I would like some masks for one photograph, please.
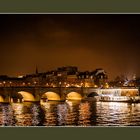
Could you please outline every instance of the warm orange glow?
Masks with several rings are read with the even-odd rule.
[[[49,100],[60,100],[60,98],[59,94],[58,94],[54,92],[47,92],[43,94],[42,97],[43,98],[47,98]]]
[[[1,95],[0,98],[0,102],[4,102],[4,99]]]
[[[96,88],[99,86],[95,85],[93,86]]]
[[[80,94],[76,92],[70,92],[67,96],[67,100],[81,100],[82,98],[81,94]]]
[[[33,95],[31,93],[23,91],[19,91],[21,92],[17,92],[23,96],[23,100],[26,101],[35,101],[35,99]]]
[[[99,90],[99,94],[103,96],[110,97],[112,98],[113,96],[116,97],[120,97],[122,101],[123,100],[126,100],[128,96],[129,97],[137,97],[139,92],[138,89],[125,89],[117,88],[119,89],[115,88],[117,89],[101,89]],[[116,98],[116,100],[120,100],[118,99]],[[115,100],[114,98],[113,100]]]

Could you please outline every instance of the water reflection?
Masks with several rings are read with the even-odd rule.
[[[42,124],[42,114],[41,110],[42,111],[39,104],[29,103],[31,102],[27,102],[23,103],[12,103],[11,105],[12,109],[14,112],[14,114],[16,122],[16,126],[38,126]]]
[[[90,117],[91,113],[90,110],[90,106],[88,102],[84,102],[86,103],[81,103],[79,106],[79,123],[77,124],[82,125],[86,125],[86,126],[90,125],[91,121],[90,123]]]
[[[57,107],[58,121],[58,125],[65,125],[70,126],[77,125],[78,117],[78,107],[80,102],[78,101],[72,101],[74,102],[70,101],[67,101],[67,102],[63,104],[59,104]]]
[[[1,104],[0,107],[0,125],[5,126],[11,126],[15,125],[15,122],[14,113],[11,106],[7,104]]]
[[[40,104],[33,104],[31,107],[32,121],[32,125],[35,126],[41,126],[44,118],[44,115],[42,111],[43,111],[41,107],[40,108]]]
[[[140,125],[140,120],[137,122],[138,119],[140,119],[139,114],[140,116],[140,105],[138,104],[121,103],[115,102],[98,102],[97,105],[97,117],[98,115],[97,120],[97,125],[104,126],[111,126],[109,125],[114,126],[114,125],[117,126],[123,126],[136,125]]]
[[[140,104],[116,103],[118,102],[102,102],[80,101],[71,101],[61,102],[50,101],[41,103],[36,103],[26,102],[22,103],[0,104],[0,125],[3,126],[140,126]]]
[[[56,110],[58,102],[48,101],[49,102],[45,102],[41,104],[42,107],[44,111],[44,116],[45,114],[43,125],[48,126],[53,126],[57,125],[57,108]]]
[[[22,104],[20,103],[12,103],[11,105],[14,112],[14,115],[16,119],[16,125],[19,126],[32,126],[32,112],[30,111],[32,104],[28,102]]]
[[[79,114],[78,113],[80,101],[68,101],[66,102],[68,110],[66,116],[65,121],[66,119],[66,125],[69,126],[78,125],[77,121],[78,123],[78,118]]]

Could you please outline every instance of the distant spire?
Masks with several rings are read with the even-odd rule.
[[[36,74],[38,74],[38,69],[36,65]]]

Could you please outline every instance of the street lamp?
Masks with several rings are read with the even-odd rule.
[[[46,84],[47,88],[49,85],[47,82]]]
[[[28,82],[28,86],[32,85],[30,84],[32,83]]]
[[[3,82],[4,88],[6,83],[4,80]]]
[[[23,81],[22,85],[25,86],[25,83]]]
[[[10,80],[9,84],[10,82],[10,88],[12,84],[12,83]]]
[[[37,82],[35,80],[34,82],[34,86],[36,86]]]
[[[59,86],[60,88],[62,83],[60,82],[59,82]]]

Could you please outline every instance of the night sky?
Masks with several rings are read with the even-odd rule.
[[[111,79],[119,75],[123,74],[129,77],[134,74],[140,77],[140,56],[139,58],[140,50],[140,15],[114,14],[109,15],[89,14],[72,15],[68,14],[60,15],[61,14],[54,15],[50,14],[36,15],[25,15],[21,14],[15,15],[8,15],[0,15],[0,75],[4,75],[15,76],[25,74],[34,73],[37,65],[39,71],[42,72],[55,69],[62,66],[78,66],[79,70],[82,71],[89,70],[89,71],[93,70],[97,68],[103,68],[107,72],[110,79]]]

